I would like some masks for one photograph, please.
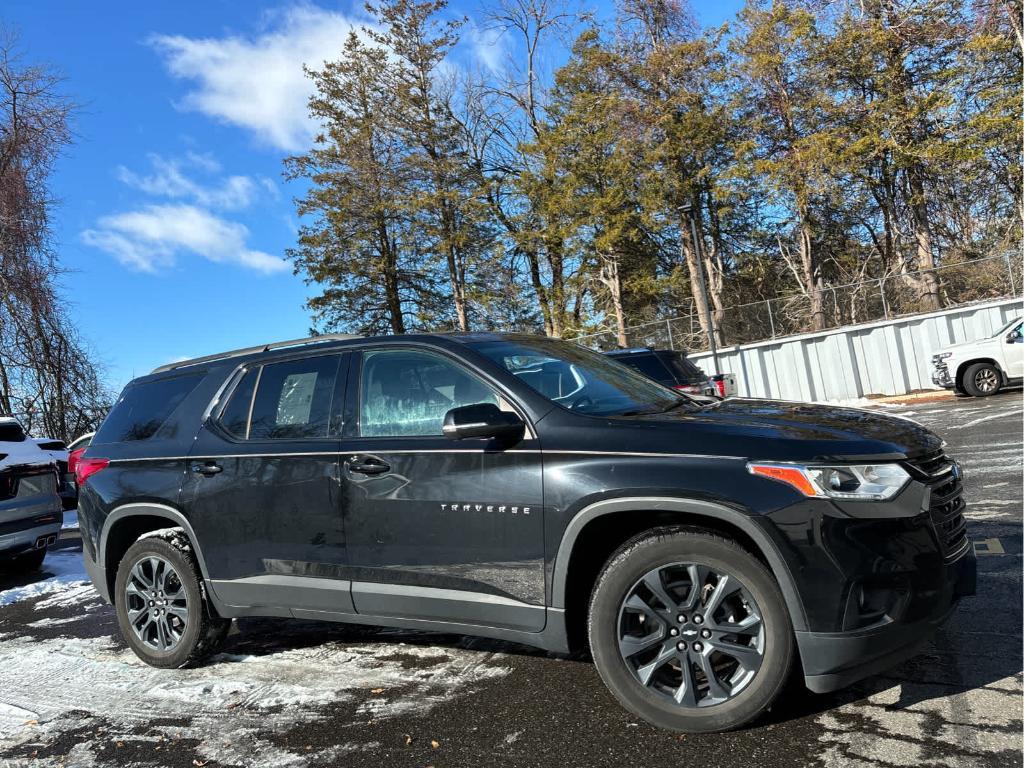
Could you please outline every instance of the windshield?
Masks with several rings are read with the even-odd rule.
[[[1021,323],[1022,317],[1018,317],[1011,320],[1005,325],[998,330],[991,338],[999,337],[1007,333],[1018,324]]]
[[[605,416],[663,412],[678,407],[699,408],[692,400],[654,382],[630,368],[608,357],[568,342],[551,339],[509,339],[471,343],[473,348],[505,368],[546,398],[573,411],[593,415]]]

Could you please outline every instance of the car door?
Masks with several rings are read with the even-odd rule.
[[[237,371],[222,409],[214,412],[201,429],[190,454],[183,494],[217,597],[231,605],[352,612],[345,572],[346,552],[344,526],[339,511],[339,415],[344,395],[346,355],[320,354],[259,362]]]
[[[544,626],[544,564],[541,453],[529,425],[524,439],[514,446],[499,446],[487,439],[449,440],[442,435],[443,416],[451,407],[488,402],[508,411],[516,409],[497,386],[452,357],[434,349],[391,345],[355,354],[350,371],[347,419],[342,446],[343,505],[355,609],[361,614],[484,625],[539,632]]]
[[[1003,350],[1005,370],[1007,376],[1012,379],[1024,377],[1024,335],[1022,335],[1022,323],[1018,323],[1008,330],[1001,341]]]

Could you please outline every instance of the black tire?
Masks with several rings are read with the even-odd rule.
[[[201,583],[201,575],[183,532],[165,537],[149,537],[141,539],[129,548],[119,564],[114,587],[114,601],[118,622],[123,638],[137,656],[151,666],[163,668],[181,668],[198,662],[212,653],[221,645],[230,627],[230,621],[217,616],[205,597],[205,590]],[[159,558],[171,567],[184,596],[188,614],[180,635],[168,650],[159,650],[146,643],[134,630],[129,619],[128,582],[134,567],[152,557]]]
[[[755,557],[732,540],[705,531],[676,527],[653,529],[624,544],[607,562],[593,591],[589,611],[589,635],[592,654],[600,676],[616,699],[629,711],[656,726],[670,731],[693,733],[725,731],[741,727],[766,711],[787,685],[794,656],[794,638],[789,614],[779,587],[768,569]],[[620,630],[627,609],[624,604],[651,570],[680,567],[679,563],[694,564],[739,581],[754,602],[762,626],[757,641],[761,652],[760,666],[748,681],[726,700],[706,706],[682,704],[643,684],[620,650]],[[676,640],[683,640],[682,634],[694,634],[689,623],[675,629]],[[661,629],[663,639],[656,642],[672,643],[663,634],[674,630],[666,624]],[[708,697],[711,689],[705,685],[703,696]],[[699,593],[706,595],[711,586],[706,587]],[[696,611],[689,620],[697,620]]]
[[[1002,374],[998,367],[991,363],[981,362],[969,366],[964,373],[963,380],[963,387],[967,393],[974,397],[984,397],[996,394],[1002,388]]]
[[[26,553],[9,558],[4,564],[3,570],[9,573],[14,573],[19,574],[26,573],[30,573],[41,569],[46,555],[46,548],[32,550]]]

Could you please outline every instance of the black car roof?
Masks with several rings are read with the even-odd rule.
[[[184,373],[190,368],[208,363],[214,364],[232,360],[243,362],[260,359],[269,352],[296,349],[311,350],[337,347],[341,348],[359,343],[397,342],[451,341],[467,344],[491,341],[523,339],[547,339],[544,335],[509,332],[436,332],[413,334],[394,334],[374,336],[363,336],[352,334],[327,334],[271,343],[217,353],[173,362],[156,368],[150,374],[138,378],[147,380],[175,373]]]

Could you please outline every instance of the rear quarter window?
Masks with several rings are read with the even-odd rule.
[[[619,356],[612,357],[617,361],[626,364],[648,377],[656,381],[664,383],[673,381],[673,376],[661,361],[654,354],[637,354],[639,355]]]
[[[205,372],[196,374],[129,384],[91,441],[98,444],[137,441],[149,439],[156,433],[174,411],[193,390],[205,376]]]
[[[665,355],[663,360],[668,367],[672,370],[681,382],[689,384],[695,384],[703,382],[706,378],[706,374],[693,362],[684,355],[678,354]]]
[[[26,437],[24,430],[19,423],[11,422],[0,423],[0,442],[21,442],[25,441]]]

